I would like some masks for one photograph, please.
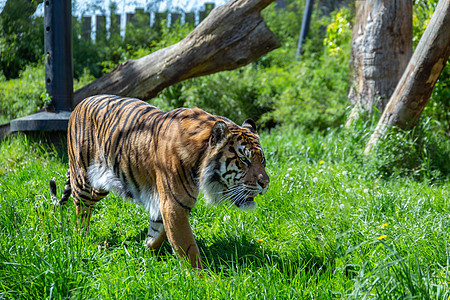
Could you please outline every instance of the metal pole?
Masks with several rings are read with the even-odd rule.
[[[45,0],[44,5],[44,20],[45,66],[46,86],[47,92],[51,97],[53,106],[56,111],[68,111],[72,109],[73,97],[73,74],[72,51],[72,21],[71,0]]]
[[[305,42],[308,32],[313,8],[313,4],[314,0],[306,0],[305,10],[304,12],[301,29],[299,37],[298,45],[297,49],[296,58],[298,58],[303,52],[302,46]]]

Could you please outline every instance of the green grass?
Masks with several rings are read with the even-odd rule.
[[[449,242],[450,186],[447,174],[440,174],[439,178],[414,176],[407,172],[386,173],[386,164],[378,157],[367,159],[360,154],[368,137],[367,127],[352,131],[332,130],[325,134],[304,132],[294,128],[280,128],[262,135],[262,143],[265,148],[271,184],[268,193],[257,198],[258,206],[255,211],[245,212],[226,205],[211,207],[200,198],[190,218],[195,236],[203,255],[206,272],[197,272],[173,254],[166,242],[158,255],[152,255],[143,245],[147,229],[148,216],[143,209],[112,194],[98,204],[93,216],[89,236],[77,230],[73,204],[54,210],[50,203],[48,180],[56,176],[58,185],[62,188],[67,170],[67,158],[39,143],[31,142],[21,136],[0,143],[0,289],[0,298],[13,299],[147,299],[270,299],[393,298],[445,299],[449,297],[449,271],[450,249]]]

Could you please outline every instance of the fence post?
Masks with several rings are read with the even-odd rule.
[[[306,0],[305,9],[302,21],[301,29],[299,37],[298,45],[297,50],[296,57],[299,58],[299,56],[303,54],[303,50],[302,47],[305,42],[305,40],[309,30],[310,21],[313,8],[313,6],[314,0]]]
[[[44,33],[45,55],[45,63],[46,85],[47,92],[51,98],[55,111],[68,111],[72,109],[73,89],[73,74],[72,51],[72,25],[71,0],[45,0],[44,5],[44,18],[45,28]]]

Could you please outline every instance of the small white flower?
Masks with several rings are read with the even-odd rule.
[[[288,178],[291,176],[288,174],[286,174],[285,177]]]
[[[311,180],[315,183],[319,182],[318,181],[318,178],[316,177],[315,177]]]
[[[348,174],[348,172],[347,171],[343,171],[342,174],[343,176],[347,176]]]
[[[223,221],[226,222],[231,218],[229,215],[225,215],[223,218]]]
[[[287,171],[290,172],[294,169],[291,168],[288,168]]]
[[[342,211],[345,207],[345,205],[344,204],[340,204],[339,206]]]
[[[367,188],[362,191],[367,194],[369,192],[369,188],[368,190]]]
[[[344,191],[347,193],[349,193],[351,190],[352,189],[348,188]]]
[[[292,177],[289,178],[292,182],[294,178]]]

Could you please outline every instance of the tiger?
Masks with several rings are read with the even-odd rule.
[[[92,211],[96,203],[113,191],[123,198],[133,200],[142,205],[149,212],[150,218],[145,247],[157,251],[167,237],[174,252],[189,262],[193,268],[203,269],[200,254],[188,218],[201,190],[207,202],[214,204],[229,203],[243,210],[250,210],[258,206],[253,198],[268,191],[270,179],[265,169],[266,161],[254,120],[246,119],[240,127],[227,118],[211,114],[199,108],[179,108],[167,112],[139,99],[110,95],[99,95],[86,98],[76,106],[69,118],[67,140],[69,167],[62,196],[58,201],[55,179],[50,180],[51,199],[55,205],[64,205],[72,194],[80,227],[88,230]]]

